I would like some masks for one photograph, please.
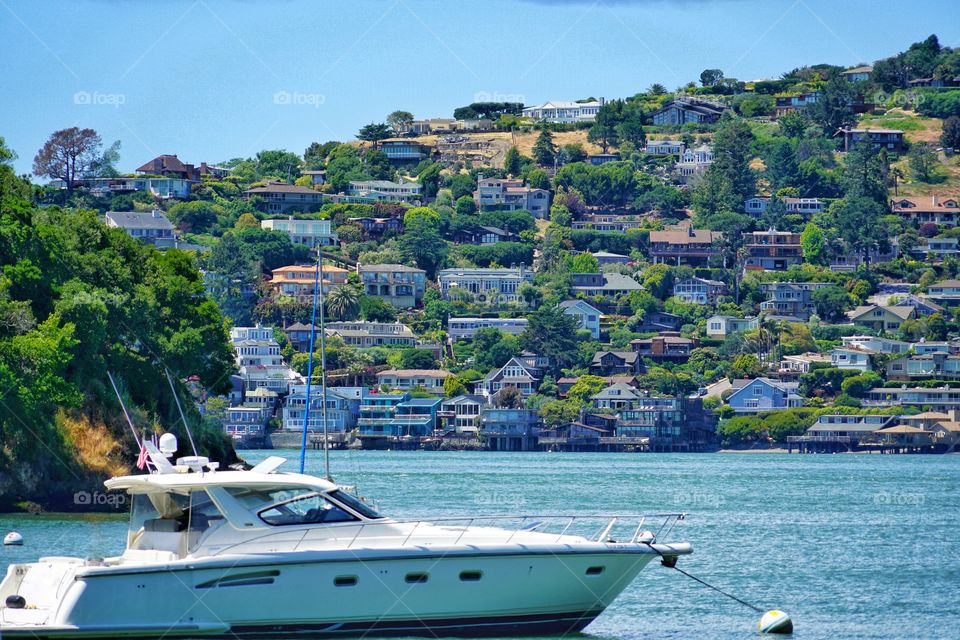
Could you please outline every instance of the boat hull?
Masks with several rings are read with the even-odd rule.
[[[95,567],[79,569],[45,624],[16,626],[0,622],[0,635],[6,638],[235,637],[323,637],[388,636],[468,637],[561,634],[581,630],[600,614],[656,555],[647,545],[595,544],[581,548],[427,549],[392,557],[378,551],[242,555],[173,563],[156,567]]]

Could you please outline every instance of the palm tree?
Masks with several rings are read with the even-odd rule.
[[[338,319],[345,319],[349,316],[355,315],[359,309],[360,299],[360,293],[357,288],[351,286],[343,285],[333,289],[327,294],[326,299],[327,309],[330,314]]]

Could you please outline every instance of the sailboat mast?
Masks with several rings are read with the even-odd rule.
[[[322,400],[323,440],[324,457],[325,479],[332,481],[330,472],[329,449],[328,427],[327,414],[327,391],[325,335],[325,299],[321,285],[320,290],[320,303],[319,307],[320,321],[321,376],[322,388]],[[318,249],[319,257],[319,271],[321,282],[323,271],[323,262],[322,253]]]
[[[318,298],[320,287],[320,277],[322,266],[322,254],[318,254],[318,262],[316,270],[313,297],[313,303],[311,323],[306,390],[303,426],[299,470],[302,475],[305,471],[305,462],[308,428],[310,412],[314,349],[316,329]]]

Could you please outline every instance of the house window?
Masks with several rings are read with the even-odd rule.
[[[753,387],[752,392],[755,395],[762,395],[763,391],[762,387],[757,386]]]

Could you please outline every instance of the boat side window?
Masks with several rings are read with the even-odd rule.
[[[315,492],[294,498],[261,511],[257,514],[267,525],[276,526],[344,522],[358,520],[355,516],[338,506],[328,501],[322,494]]]

